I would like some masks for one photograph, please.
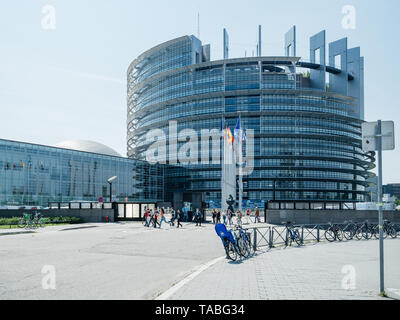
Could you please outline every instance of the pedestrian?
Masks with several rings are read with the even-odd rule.
[[[177,228],[179,228],[179,226],[183,227],[181,223],[180,222],[182,218],[182,214],[180,210],[178,209],[176,214],[176,218],[175,219],[177,224]]]
[[[145,209],[144,216],[144,226],[147,227],[149,226],[149,222],[148,219],[149,215],[149,211],[146,207]]]
[[[156,228],[158,223],[157,221],[159,213],[159,212],[156,208],[154,215],[154,228]]]
[[[221,214],[220,210],[217,210],[216,216],[217,222],[217,223],[221,223]]]
[[[175,226],[174,225],[174,222],[176,218],[176,216],[175,212],[173,208],[171,208],[170,214],[171,212],[171,217],[170,222],[169,222],[171,227]]]
[[[222,213],[223,222],[226,226],[227,215],[225,210],[223,210]]]
[[[161,228],[162,222],[165,221],[165,223],[168,223],[165,217],[165,212],[163,208],[161,208],[160,211],[160,224],[159,228]]]
[[[256,207],[255,212],[255,223],[260,223],[259,211],[258,207]]]
[[[238,225],[242,225],[242,214],[240,210],[238,210],[236,211],[237,223]]]
[[[232,225],[232,221],[233,213],[229,208],[227,214],[228,221],[230,226]]]
[[[154,223],[154,213],[152,208],[151,210],[150,208],[149,215],[148,227],[151,227],[151,224]]]
[[[201,212],[199,208],[197,208],[195,214],[196,227],[197,226],[201,226],[201,219],[202,217]]]
[[[188,222],[188,208],[186,202],[183,208],[182,207],[183,215],[183,220],[186,222]]]
[[[247,210],[246,215],[247,219],[247,223],[251,223],[251,215],[252,213],[250,208],[248,209]]]
[[[212,216],[213,224],[216,224],[217,220],[217,215],[215,209],[213,209],[212,212]]]

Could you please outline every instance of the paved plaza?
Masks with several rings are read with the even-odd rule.
[[[11,230],[0,230],[0,299],[154,299],[172,292],[166,299],[213,299],[217,300],[248,299],[379,299],[376,294],[379,287],[378,244],[377,240],[311,244],[300,247],[282,248],[260,251],[253,258],[233,263],[223,258],[224,252],[220,239],[216,235],[212,223],[197,227],[191,223],[183,223],[183,230],[163,225],[163,229],[145,228],[138,222],[111,224],[90,224],[48,227],[29,234],[5,234]],[[394,240],[385,241],[386,265],[386,287],[391,288],[390,295],[394,298],[400,298],[397,294],[400,290],[400,239]],[[343,279],[352,269],[355,273],[355,290],[344,290],[342,286]],[[55,289],[42,287],[50,269],[55,271]],[[210,261],[218,261],[205,269]],[[13,233],[23,230],[12,229]]]
[[[168,298],[171,299],[199,299],[248,300],[289,299],[322,300],[355,299],[359,300],[372,299],[383,299],[376,295],[379,291],[379,277],[378,248],[379,242],[374,240],[337,243],[322,242],[317,244],[299,247],[277,248],[262,251],[249,259],[237,262],[221,261],[209,268]],[[385,241],[386,259],[386,287],[391,289],[387,291],[391,298],[400,299],[400,240],[389,239]],[[354,275],[354,282],[345,281]]]

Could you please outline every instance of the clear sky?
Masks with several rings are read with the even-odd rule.
[[[397,143],[400,139],[400,88],[398,55],[400,51],[399,31],[400,1],[396,0],[369,1],[331,0],[290,0],[284,1],[250,0],[245,1],[231,0],[196,1],[184,0],[148,0],[144,1],[132,0],[45,0],[1,0],[0,9],[0,138],[52,145],[61,141],[76,139],[94,140],[106,144],[126,156],[126,71],[131,61],[141,53],[162,42],[184,35],[198,34],[197,14],[200,13],[200,37],[204,44],[211,43],[211,60],[222,59],[222,28],[228,28],[231,45],[231,57],[250,56],[256,49],[258,24],[263,26],[263,55],[283,55],[283,34],[293,25],[297,25],[297,55],[309,60],[309,36],[326,29],[328,42],[347,36],[349,40],[349,47],[361,46],[361,53],[365,58],[365,112],[367,121],[384,120],[394,120],[397,127]],[[400,182],[400,145],[396,143],[398,150],[384,153],[384,183]],[[356,10],[356,29],[343,29],[342,24],[342,7],[351,4]],[[42,21],[46,14],[41,11],[47,4],[55,8],[55,29],[47,30],[42,28]]]

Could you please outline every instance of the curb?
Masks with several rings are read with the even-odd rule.
[[[195,271],[174,285],[166,291],[154,299],[157,300],[167,300],[181,288],[196,277],[201,273],[210,267],[221,261],[225,259],[225,256],[223,256],[215,259],[209,262],[204,264],[197,267]]]

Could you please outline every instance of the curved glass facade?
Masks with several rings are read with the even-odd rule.
[[[254,170],[252,174],[244,177],[244,198],[261,208],[266,200],[352,202],[363,201],[369,172],[373,165],[361,150],[361,120],[352,113],[357,104],[356,98],[337,92],[328,87],[322,89],[315,87],[309,75],[299,72],[300,57],[260,57],[206,61],[202,60],[197,38],[186,36],[160,45],[143,54],[132,63],[128,70],[128,108],[127,137],[128,157],[145,161],[145,153],[152,142],[145,137],[151,129],[162,129],[165,133],[165,139],[169,140],[169,121],[177,121],[177,132],[187,129],[193,129],[197,132],[206,129],[219,129],[222,120],[233,129],[240,116],[243,129],[254,129]],[[167,166],[165,188],[167,200],[171,200],[175,191],[203,194],[206,201],[213,201],[216,207],[220,204],[221,186],[221,164],[190,164]],[[168,145],[166,159],[176,158],[175,152],[185,143],[180,141],[176,149]],[[199,141],[198,159],[204,157]]]

